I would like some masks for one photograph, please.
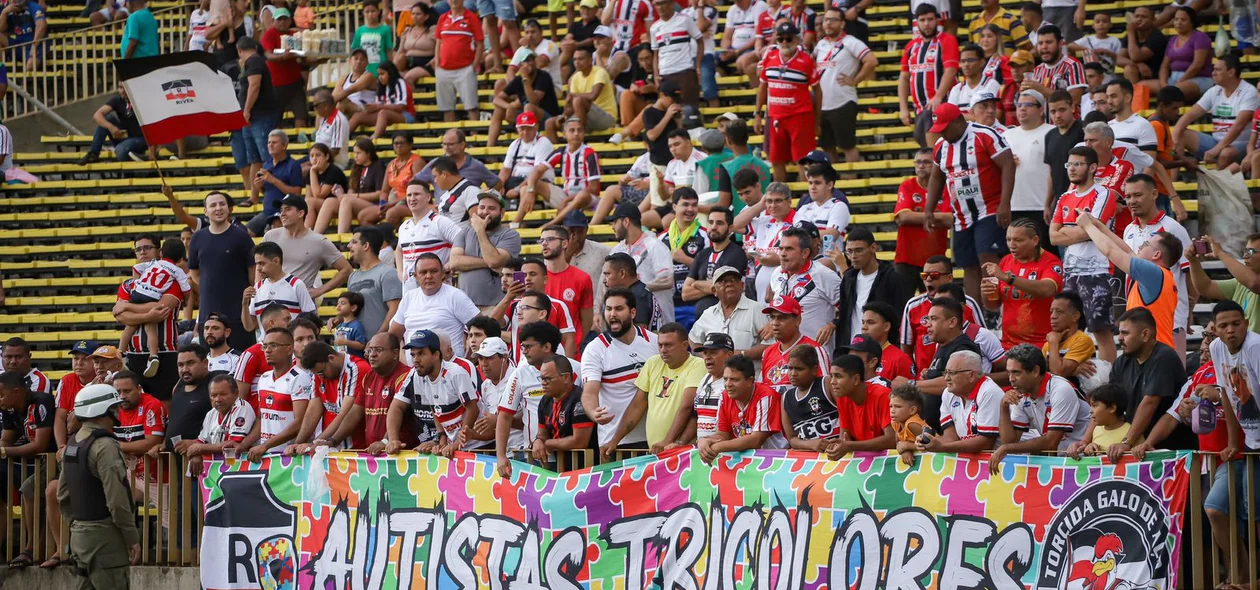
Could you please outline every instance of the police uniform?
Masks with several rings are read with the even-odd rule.
[[[131,492],[128,486],[125,461],[118,441],[113,437],[112,430],[94,423],[84,423],[67,446],[58,489],[58,501],[64,514],[71,516],[70,550],[75,560],[79,590],[116,590],[129,588],[129,548],[139,543],[139,533],[135,524]]]

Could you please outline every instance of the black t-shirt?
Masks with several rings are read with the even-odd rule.
[[[257,115],[269,115],[276,111],[273,86],[266,58],[259,54],[255,54],[247,59],[241,71],[239,80],[238,99],[241,106],[245,106],[248,94],[250,76],[261,75],[261,80],[257,98],[250,113],[251,117]]]
[[[165,434],[165,444],[172,446],[169,441],[175,436],[179,436],[183,440],[194,440],[198,438],[205,416],[212,408],[208,393],[208,389],[212,378],[225,372],[219,371],[210,372],[192,391],[185,390],[186,383],[182,380],[174,387]]]
[[[356,192],[363,193],[367,193],[379,191],[384,184],[386,172],[386,164],[384,160],[376,160],[366,167],[362,168],[359,172],[359,178],[358,187]]]
[[[113,95],[106,103],[117,117],[119,121],[119,127],[127,132],[128,136],[132,138],[137,138],[142,137],[142,133],[140,125],[136,117],[130,101],[125,99],[117,95]]]
[[[556,115],[561,113],[556,94],[554,82],[548,72],[541,70],[536,70],[531,87],[535,91],[543,92],[543,100],[537,105],[549,114]],[[519,97],[524,104],[529,102],[525,91],[523,78],[518,75],[513,78],[504,89],[505,95]]]
[[[1123,420],[1131,423],[1144,397],[1153,396],[1160,398],[1158,406],[1143,434],[1148,436],[1155,425],[1176,400],[1181,388],[1187,380],[1186,372],[1175,350],[1163,343],[1157,343],[1145,363],[1139,363],[1135,357],[1126,354],[1118,356],[1110,375],[1110,382],[1123,388],[1130,396]],[[1190,428],[1181,423],[1174,432],[1160,444],[1160,448],[1179,450],[1197,450],[1197,438]]]
[[[199,289],[199,315],[203,320],[210,312],[218,312],[232,321],[234,329],[238,327],[243,291],[250,285],[254,258],[253,253],[254,243],[247,229],[238,223],[233,223],[221,234],[214,234],[208,226],[204,226],[192,235],[188,257],[190,270],[200,271],[200,284],[214,287]]]
[[[712,246],[703,248],[695,257],[687,276],[696,281],[702,281],[709,280],[715,270],[724,266],[730,266],[745,274],[748,262],[746,253],[738,244],[730,243],[721,251],[714,253]],[[700,316],[706,309],[718,303],[718,299],[712,295],[707,295],[696,302],[696,317]]]
[[[1083,127],[1081,121],[1075,121],[1066,134],[1061,134],[1056,126],[1047,131],[1045,139],[1045,154],[1043,160],[1049,167],[1052,181],[1053,193],[1056,198],[1066,192],[1070,185],[1065,167],[1070,149],[1084,140]]]
[[[634,322],[652,331],[659,329],[661,313],[655,298],[652,293],[640,279],[629,287],[635,298],[636,315]]]
[[[594,36],[595,29],[602,24],[599,18],[595,18],[590,21],[584,21],[580,20],[568,28],[569,35],[572,35],[574,41],[580,42],[590,39]]]
[[[343,191],[348,191],[349,187],[348,180],[344,172],[335,164],[330,164],[324,172],[318,174],[317,178],[321,186],[326,185],[331,185],[340,186]],[[306,182],[309,186],[309,175]]]
[[[0,421],[5,431],[16,431],[18,435],[12,446],[20,446],[28,444],[34,440],[38,429],[53,427],[55,418],[55,401],[52,395],[39,392],[29,392],[26,407],[20,410],[0,412]],[[55,437],[49,436],[48,446],[44,452],[53,452],[57,450]]]
[[[655,141],[649,140],[646,132],[656,127],[665,116],[665,112],[650,105],[642,111],[642,115],[645,132],[643,138],[649,149],[649,160],[653,165],[666,166],[673,158],[668,148],[667,136],[669,132],[681,127],[676,119],[667,124]]]
[[[1140,47],[1152,50],[1152,58],[1144,62],[1149,66],[1153,75],[1158,76],[1158,74],[1163,62],[1168,43],[1167,37],[1159,30],[1152,30],[1151,34],[1147,37],[1146,41],[1139,43]]]
[[[539,404],[539,426],[545,426],[549,431],[549,437],[553,439],[567,438],[573,435],[576,429],[595,427],[594,423],[586,414],[581,404],[581,391],[576,388],[560,401],[548,396],[544,397]],[[597,438],[593,433],[587,447],[593,449],[597,447]]]

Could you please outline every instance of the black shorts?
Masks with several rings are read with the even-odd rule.
[[[819,144],[822,149],[827,150],[839,148],[846,150],[856,148],[856,123],[858,111],[858,102],[849,102],[836,109],[821,112],[821,134],[819,140]]]
[[[990,215],[976,221],[972,226],[962,230],[955,230],[953,234],[953,252],[956,265],[966,268],[980,266],[980,255],[991,255],[1000,257],[1008,253],[1005,236],[1005,230],[998,225],[996,215]]]
[[[160,401],[169,401],[172,397],[173,389],[180,379],[177,367],[178,352],[173,351],[165,351],[158,354],[160,364],[158,373],[154,377],[150,378],[143,376],[148,360],[148,353],[127,353],[126,358],[126,365],[127,369],[141,376],[141,385],[144,392],[149,394]]]
[[[290,112],[297,116],[305,118],[307,114],[306,96],[303,82],[300,80],[292,84],[281,86],[274,86],[274,92],[275,100],[282,110]]]
[[[927,144],[927,135],[934,121],[934,117],[932,111],[925,109],[917,115],[914,121],[914,129],[913,136],[916,142],[922,147],[932,147]]]
[[[406,61],[407,69],[418,68],[416,67],[423,68],[432,73],[434,70],[432,64],[435,58],[432,56],[407,56]]]

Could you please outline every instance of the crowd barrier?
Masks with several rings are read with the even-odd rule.
[[[204,523],[205,507],[199,479],[191,474],[184,458],[176,454],[163,453],[147,459],[148,483],[142,486],[134,476],[132,490],[136,500],[136,520],[141,536],[142,564],[157,566],[200,566],[200,558],[197,549]],[[59,473],[54,454],[30,459],[8,458],[0,461],[9,477],[4,485],[4,493],[8,503],[7,537],[21,542],[5,542],[4,560],[12,560],[22,548],[30,548],[35,565],[57,553],[57,544],[50,528],[54,526],[62,545],[67,544],[69,521],[64,517],[50,524],[47,494]],[[1193,453],[1188,459],[1189,484],[1186,496],[1182,554],[1178,587],[1185,588],[1216,587],[1227,580],[1221,550],[1211,540],[1210,527],[1202,506],[1215,473],[1223,464],[1215,454]],[[1229,519],[1230,551],[1234,554],[1245,554],[1245,560],[1232,562],[1234,579],[1260,580],[1260,559],[1256,527],[1246,527],[1237,519]],[[599,461],[598,451],[587,450],[556,454],[556,462],[542,467],[562,472],[600,466],[650,454],[646,449],[616,451],[609,461]],[[1257,495],[1255,470],[1260,468],[1260,454],[1245,454],[1239,460],[1244,462],[1243,476],[1239,479],[1232,471],[1228,473],[1231,506],[1243,499],[1253,506]],[[23,488],[22,482],[29,477],[34,485]],[[482,459],[493,462],[493,455],[481,454]],[[224,463],[233,464],[241,460],[232,458]],[[528,462],[523,454],[514,458]],[[1006,461],[1019,460],[1014,456],[1008,456]],[[987,478],[987,471],[976,476]]]

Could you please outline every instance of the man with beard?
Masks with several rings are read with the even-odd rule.
[[[620,426],[637,392],[635,381],[645,363],[659,351],[656,334],[634,324],[635,315],[634,296],[629,290],[611,288],[606,296],[603,315],[607,331],[592,341],[583,351],[582,378],[586,383],[583,387],[582,406],[589,409],[587,414],[599,424],[599,444],[601,448],[611,443],[637,447],[646,441],[646,433],[642,423],[624,433],[620,433]]]
[[[207,350],[204,346],[191,343],[180,348],[177,364],[180,380],[176,386],[169,410],[169,417],[165,434],[165,443],[168,449],[182,454],[186,446],[196,440],[204,417],[211,408],[208,391],[210,378],[223,372],[209,370]]]
[[[537,321],[523,326],[520,332],[520,346],[524,362],[520,363],[507,379],[506,387],[499,395],[499,403],[495,418],[495,446],[498,472],[501,477],[511,477],[512,468],[509,458],[509,451],[521,451],[537,437],[539,422],[539,406],[544,394],[541,378],[541,368],[543,361],[554,354],[560,342],[560,331],[548,322]],[[524,436],[512,436],[513,431],[523,432]]]
[[[284,272],[299,278],[307,285],[311,299],[318,300],[330,291],[345,284],[352,270],[349,262],[329,239],[306,226],[307,204],[298,189],[297,194],[288,194],[279,203],[281,227],[270,230],[263,236],[263,242],[274,242],[285,252],[282,260]],[[323,282],[319,272],[326,267],[331,267],[336,273],[328,282]]]
[[[468,293],[474,304],[483,310],[494,305],[503,295],[498,274],[509,259],[521,255],[521,238],[518,232],[502,223],[505,202],[502,196],[494,191],[485,191],[478,194],[477,207],[472,211],[459,237],[453,244],[447,270],[458,273],[458,287]]]
[[[634,260],[637,274],[656,299],[659,305],[665,322],[673,321],[674,317],[673,286],[673,263],[669,248],[663,242],[643,232],[641,228],[641,213],[637,205],[623,202],[619,204],[607,221],[613,226],[614,235],[618,242],[612,249],[612,254],[626,253]]]
[[[231,373],[235,371],[241,355],[238,351],[231,348],[230,343],[233,333],[232,325],[226,316],[217,312],[212,312],[206,315],[202,323],[202,343],[208,348],[208,371],[219,371]]]
[[[564,218],[561,225],[569,232],[570,236],[565,252],[565,256],[570,264],[587,274],[592,282],[594,293],[594,301],[598,302],[603,300],[602,272],[604,261],[611,251],[610,247],[599,242],[588,239],[589,221],[584,213],[580,211],[573,211]]]
[[[1087,87],[1083,64],[1063,50],[1066,41],[1060,28],[1054,25],[1043,25],[1037,32],[1036,49],[1042,63],[1035,67],[1032,78],[1026,77],[1021,82],[1021,90],[1036,90],[1046,97],[1059,88],[1065,90],[1072,96],[1073,104],[1078,113],[1082,95]]]
[[[451,457],[456,450],[466,450],[467,431],[472,429],[478,414],[475,389],[471,377],[465,370],[442,358],[440,339],[434,331],[422,330],[415,334],[405,347],[411,354],[414,368],[408,386],[394,395],[387,412],[386,438],[369,446],[367,450],[370,454],[394,454],[416,441],[415,451]],[[419,436],[408,439],[400,432],[408,409],[419,424]]]
[[[684,327],[690,328],[697,316],[696,307],[689,304],[683,297],[683,288],[691,267],[702,248],[706,248],[709,241],[708,232],[698,219],[698,195],[691,187],[680,187],[673,192],[672,199],[674,214],[665,232],[660,235],[660,241],[668,246],[673,263],[673,300],[675,316]]]
[[[779,239],[779,251],[780,265],[772,271],[767,291],[760,294],[767,303],[777,299],[792,298],[802,309],[800,331],[826,349],[830,349],[835,328],[836,310],[835,302],[842,299],[841,281],[835,272],[813,259],[815,251],[811,238],[804,228],[792,227],[782,233]]]
[[[253,251],[254,245],[248,229],[232,221],[233,199],[223,191],[212,191],[205,196],[204,208],[209,224],[196,229],[190,241],[187,255],[190,280],[198,286],[199,325],[203,326],[213,312],[226,319],[230,328],[229,343],[235,350],[243,350],[254,344],[254,335],[242,326],[239,316],[243,291],[252,284]]]
[[[643,366],[634,382],[636,393],[613,440],[603,446],[604,456],[609,456],[617,446],[620,439],[630,432],[646,415],[645,428],[647,442],[653,453],[660,453],[667,442],[673,442],[667,437],[674,418],[682,407],[690,406],[695,396],[696,386],[704,375],[704,362],[698,357],[691,355],[688,350],[687,332],[679,322],[664,325],[658,333],[659,354],[652,356]]]
[[[935,142],[935,137],[930,137],[928,131],[933,122],[933,110],[946,100],[956,80],[959,67],[959,51],[957,39],[950,33],[937,31],[939,12],[931,3],[923,3],[915,10],[917,30],[919,34],[908,43],[903,54],[898,88],[899,114],[902,124],[909,126],[913,125],[915,141],[922,147],[928,147]],[[912,118],[911,105],[915,110]]]
[[[540,239],[541,250],[546,267],[546,294],[554,300],[558,300],[566,306],[570,318],[579,320],[575,328],[577,343],[582,341],[586,330],[591,329],[593,318],[594,292],[591,278],[578,268],[571,265],[566,256],[570,232],[562,226],[552,226],[543,230]]]
[[[329,446],[337,448],[349,441],[349,448],[364,449],[386,437],[387,410],[394,395],[406,388],[411,371],[409,366],[399,361],[400,343],[397,337],[387,332],[382,332],[372,337],[364,351],[371,370],[363,375],[361,385],[354,395],[352,408],[343,416],[339,416],[339,422],[326,429],[314,442],[314,446]],[[409,433],[410,421],[404,421],[404,433],[400,438],[412,441],[415,437]],[[343,377],[348,372],[343,368]]]
[[[666,322],[663,316],[659,302],[639,277],[634,259],[628,253],[615,253],[607,256],[603,269],[603,285],[606,290],[621,289],[629,290],[633,294],[636,313],[634,323],[643,326],[653,332]],[[602,315],[597,322],[597,326],[604,327]]]
[[[708,216],[708,237],[709,243],[696,254],[680,290],[682,301],[689,303],[694,302],[697,321],[707,309],[719,303],[715,292],[716,270],[725,267],[735,268],[742,276],[746,271],[748,262],[746,252],[732,241],[732,225],[734,217],[730,209],[725,207],[718,207],[711,210]]]
[[[347,246],[351,262],[356,268],[351,274],[348,283],[348,290],[362,295],[364,304],[359,311],[358,319],[368,337],[382,331],[387,331],[402,296],[402,284],[395,269],[381,260],[379,255],[384,243],[384,236],[378,228],[371,226],[360,226],[354,233]],[[335,316],[328,321],[329,332],[333,334],[341,318]]]
[[[336,351],[326,343],[317,341],[306,345],[299,358],[299,365],[313,375],[313,397],[302,420],[302,425],[297,440],[302,441],[315,439],[311,443],[291,445],[285,452],[290,455],[307,454],[320,444],[322,434],[335,432],[341,423],[353,410],[354,402],[364,380],[373,371],[368,362],[356,356]]]
[[[705,374],[690,395],[685,391],[671,426],[663,441],[665,451],[690,444],[714,435],[717,429],[717,415],[725,392],[724,371],[726,361],[735,355],[735,346],[729,335],[719,332],[710,332],[695,349],[703,359]]]

